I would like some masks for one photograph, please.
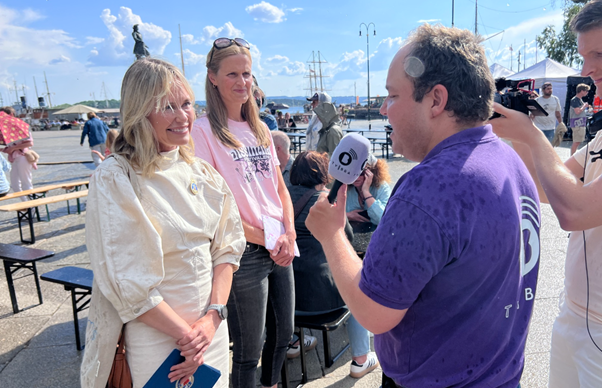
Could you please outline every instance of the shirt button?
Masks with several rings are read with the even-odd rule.
[[[134,313],[137,314],[140,312],[140,308],[136,308],[135,310],[134,308]]]

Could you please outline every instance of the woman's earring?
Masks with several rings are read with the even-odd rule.
[[[213,88],[216,89],[217,89],[217,85],[216,84],[212,84]]]

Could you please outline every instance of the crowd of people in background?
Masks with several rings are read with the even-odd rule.
[[[568,112],[574,139],[570,158],[563,166],[550,144],[562,121],[559,102],[550,83],[543,84],[536,99],[549,116],[533,118],[500,106],[503,87],[492,79],[480,41],[469,31],[425,24],[414,31],[390,64],[387,79],[388,96],[379,111],[392,124],[392,151],[419,163],[392,187],[387,162],[370,154],[356,182],[339,188],[335,205],[326,199],[333,180],[328,173],[329,161],[343,137],[344,110],[337,108],[328,94],[320,91],[307,99],[313,111],[306,130],[306,149],[293,158],[287,130],[297,125],[289,113],[264,111],[265,95],[252,73],[251,45],[244,39],[216,38],[206,57],[206,113],[196,117],[193,89],[178,68],[163,60],[140,57],[125,73],[121,91],[122,128],[109,130],[108,121],[91,112],[82,130],[80,146],[87,136],[96,170],[91,177],[86,222],[86,239],[94,280],[81,378],[83,387],[105,386],[118,338],[124,336],[134,387],[143,387],[170,352],[177,346],[185,360],[172,368],[168,376],[172,382],[190,377],[204,361],[222,372],[216,387],[255,388],[257,367],[261,361],[261,386],[276,388],[285,361],[315,347],[318,339],[295,328],[295,315],[333,312],[344,307],[352,312],[346,327],[353,354],[348,374],[359,379],[383,364],[383,388],[405,386],[472,386],[519,387],[524,364],[524,350],[537,287],[540,252],[540,202],[550,202],[564,229],[585,231],[570,235],[564,298],[553,332],[550,387],[602,385],[602,358],[593,346],[602,342],[600,300],[589,302],[589,292],[600,297],[599,262],[588,275],[585,239],[592,240],[592,258],[600,251],[599,191],[601,170],[589,163],[588,148],[576,151],[585,137],[588,85],[578,84]],[[583,74],[602,79],[602,69],[591,55],[602,34],[602,0],[590,1],[572,22],[585,60]],[[30,189],[37,159],[32,140],[4,149],[12,168],[0,154],[0,198],[8,192],[6,174],[10,173],[13,192]],[[352,245],[356,235],[368,233],[372,239],[365,252],[358,252]],[[592,141],[593,153],[600,153],[601,138]],[[495,134],[513,141],[513,150]],[[584,204],[594,203],[593,216]],[[503,116],[490,121],[494,110]],[[455,77],[459,70],[467,79]]]

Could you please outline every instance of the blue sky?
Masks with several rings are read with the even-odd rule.
[[[354,86],[359,96],[366,96],[367,86],[365,29],[359,37],[359,23],[376,23],[376,37],[370,32],[370,87],[372,96],[387,94],[384,86],[388,64],[410,32],[425,21],[451,26],[451,0],[382,0],[373,2],[350,0],[338,2],[308,0],[279,2],[250,0],[170,2],[117,1],[109,0],[100,2],[80,1],[37,0],[28,2],[0,0],[0,94],[5,105],[15,100],[14,80],[21,96],[23,87],[30,103],[35,100],[34,76],[39,94],[45,93],[44,76],[45,70],[54,105],[92,99],[92,92],[98,100],[104,99],[103,82],[108,98],[119,99],[121,78],[134,59],[133,53],[132,25],[138,23],[151,54],[181,66],[178,33],[178,23],[182,30],[186,76],[193,86],[197,100],[204,100],[205,57],[216,37],[243,37],[252,44],[253,71],[268,96],[299,96],[308,94],[308,63],[313,51],[319,51],[326,62],[322,68],[327,92],[334,96],[354,95]],[[479,0],[478,32],[486,37],[504,30],[504,32],[484,42],[490,64],[496,62],[510,68],[510,44],[514,49],[514,71],[517,66],[517,51],[523,49],[526,38],[526,67],[535,63],[535,37],[548,25],[562,26],[561,0],[505,0]],[[455,27],[475,30],[475,0],[455,0]],[[538,61],[546,55],[539,49]]]

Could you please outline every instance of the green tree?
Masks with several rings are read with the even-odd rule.
[[[536,39],[538,46],[546,51],[548,57],[556,61],[571,67],[574,65],[581,66],[582,60],[577,50],[576,35],[570,30],[570,22],[575,15],[580,11],[583,6],[582,4],[576,4],[587,2],[587,0],[573,0],[573,4],[565,2],[563,27],[561,33],[556,33],[555,28],[551,25],[547,26]]]

